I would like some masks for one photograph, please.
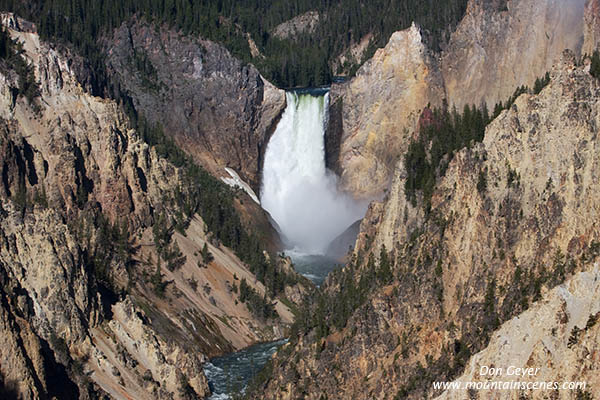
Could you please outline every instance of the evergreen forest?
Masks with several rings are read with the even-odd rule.
[[[97,73],[95,87],[100,90],[104,84],[102,54],[98,41],[101,37],[135,16],[180,30],[185,34],[196,35],[221,43],[240,59],[255,64],[263,75],[278,86],[283,88],[328,85],[337,72],[331,70],[332,61],[352,45],[357,43],[368,34],[372,34],[370,45],[362,60],[352,60],[349,70],[354,71],[380,47],[384,47],[393,32],[409,27],[414,20],[426,31],[426,39],[432,49],[439,49],[447,39],[452,28],[460,21],[466,9],[467,0],[297,0],[293,1],[233,0],[0,0],[0,10],[16,12],[20,16],[37,24],[42,38],[70,44],[84,57],[90,60]],[[309,11],[319,11],[319,22],[313,32],[306,32],[287,39],[280,39],[270,34],[278,24]],[[252,58],[246,34],[253,39],[262,55]]]

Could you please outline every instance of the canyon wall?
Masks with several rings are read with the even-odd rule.
[[[600,360],[600,325],[598,321],[600,317],[600,279],[598,265],[596,264],[588,271],[579,273],[569,280],[546,294],[543,299],[532,306],[529,310],[505,323],[495,332],[487,347],[472,357],[464,372],[455,382],[465,386],[467,382],[481,383],[492,382],[521,382],[531,385],[535,382],[552,382],[550,389],[539,389],[530,391],[531,398],[542,398],[550,393],[557,399],[586,398],[600,387],[598,368]],[[502,399],[513,399],[516,391],[488,390],[478,390],[479,397],[492,397]],[[436,399],[462,399],[468,396],[468,390],[448,390]],[[520,368],[533,368],[530,374],[516,376],[508,369],[511,365]],[[494,377],[487,375],[485,367],[496,366],[503,368],[502,372]],[[566,389],[562,385],[572,383],[584,383],[585,387]]]
[[[199,214],[192,215],[186,225],[174,227],[187,211],[177,206],[176,198],[186,195],[188,171],[171,163],[143,140],[114,101],[93,96],[84,90],[73,67],[82,61],[66,49],[41,41],[33,26],[6,13],[1,18],[10,36],[24,47],[21,56],[29,66],[38,91],[29,98],[19,92],[24,78],[5,59],[0,66],[0,309],[2,320],[0,327],[0,395],[9,398],[94,398],[105,395],[117,399],[205,398],[210,392],[202,367],[207,358],[260,342],[283,337],[294,316],[279,299],[271,299],[277,317],[263,318],[250,311],[248,304],[241,301],[237,290],[243,278],[261,299],[269,292],[232,250],[221,244]],[[277,270],[295,276],[287,260],[277,259]],[[285,290],[299,299],[305,289],[301,283]]]
[[[600,238],[597,191],[600,184],[597,131],[600,112],[600,83],[581,66],[572,52],[565,52],[550,73],[552,82],[537,95],[524,94],[487,127],[483,142],[457,152],[433,193],[431,213],[425,219],[402,200],[402,169],[397,169],[391,193],[380,206],[373,205],[360,230],[371,234],[359,237],[355,262],[349,263],[342,272],[332,275],[323,289],[329,294],[316,309],[324,313],[325,323],[298,336],[290,347],[279,352],[274,376],[263,387],[269,399],[293,399],[298,392],[308,399],[345,397],[358,399],[433,398],[442,393],[434,390],[431,382],[455,379],[465,372],[468,380],[481,362],[501,363],[509,359],[518,367],[543,367],[544,377],[588,381],[587,394],[597,392],[594,368],[588,357],[595,357],[597,289],[589,279],[597,274]],[[353,296],[366,296],[350,312],[346,324],[336,325],[337,314]],[[536,319],[536,313],[553,313],[560,308],[555,320],[541,331],[538,324],[527,325],[523,321]],[[503,349],[525,352],[516,357],[501,354]],[[564,355],[573,367],[558,368]],[[570,340],[574,325],[583,330]],[[369,252],[376,254],[374,262],[365,260]],[[563,392],[560,398],[570,398],[574,392]],[[520,394],[515,391],[506,394],[510,399]],[[387,270],[380,270],[384,255]],[[590,372],[576,366],[590,365]],[[463,393],[446,395],[462,397]]]
[[[583,42],[584,12],[586,0],[512,0],[508,1],[470,1],[465,16],[451,37],[449,44],[443,51],[441,65],[449,106],[455,105],[459,111],[467,104],[486,105],[491,111],[496,103],[506,101],[520,85],[532,87],[536,78],[543,76],[559,58],[563,50],[570,49],[579,55]]]
[[[565,49],[572,49],[578,56],[583,49],[590,54],[596,40],[598,6],[594,0],[543,0],[470,0],[465,15],[440,54],[432,53],[424,43],[419,28],[415,27],[394,34],[384,49],[380,49],[371,60],[364,64],[348,83],[332,85],[332,108],[338,103],[342,106],[340,129],[342,140],[336,162],[331,161],[329,165],[338,166],[341,188],[361,198],[379,198],[390,185],[398,161],[403,159],[411,139],[418,136],[418,119],[427,105],[455,107],[460,113],[465,105],[486,106],[491,113],[496,103],[507,101],[517,88],[523,85],[533,87],[535,80],[549,71]]]
[[[198,162],[217,176],[227,176],[223,167],[233,168],[258,194],[262,159],[266,145],[285,106],[285,94],[261,77],[255,66],[244,64],[232,56],[225,48],[213,42],[192,37],[164,28],[156,28],[144,22],[133,20],[123,25],[104,41],[108,68],[111,74],[122,88],[131,96],[138,111],[153,123],[161,123],[169,136]]]
[[[584,42],[582,52],[584,54],[592,55],[595,50],[597,50],[598,44],[600,40],[600,2],[597,0],[588,0],[586,4],[584,19]]]
[[[414,134],[421,110],[428,104],[440,105],[444,95],[441,86],[441,78],[435,59],[423,43],[419,29],[413,25],[410,29],[394,33],[385,48],[378,50],[373,57],[358,70],[356,77],[343,84],[334,84],[331,91],[331,108],[341,107],[341,144],[339,154],[340,184],[343,190],[348,191],[361,198],[369,198],[376,194],[380,194],[389,184],[390,175]]]

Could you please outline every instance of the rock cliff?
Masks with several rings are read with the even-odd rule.
[[[279,299],[272,299],[277,317],[267,319],[255,315],[236,293],[242,278],[262,298],[268,292],[232,250],[219,242],[198,213],[174,231],[173,227],[187,211],[179,207],[176,199],[186,195],[186,169],[174,165],[143,141],[114,101],[92,96],[84,90],[73,67],[81,61],[66,49],[42,42],[32,26],[7,14],[1,18],[11,37],[23,46],[21,56],[29,66],[38,90],[30,99],[20,93],[23,78],[3,59],[0,66],[0,265],[0,394],[7,398],[97,398],[105,395],[117,399],[141,399],[206,397],[210,391],[201,366],[209,357],[262,341],[282,337],[294,316]],[[293,275],[286,260],[276,260],[278,270]],[[303,286],[286,289],[301,298]]]
[[[533,88],[536,78],[543,76],[559,58],[563,49],[570,49],[579,55],[582,49],[590,53],[596,42],[598,8],[594,1],[578,0],[563,1],[559,0],[470,0],[464,16],[440,54],[432,53],[423,42],[422,35],[417,27],[393,34],[385,48],[378,50],[373,58],[362,66],[350,82],[332,87],[332,107],[342,103],[340,151],[336,161],[329,165],[339,165],[342,189],[362,198],[377,198],[389,187],[397,161],[405,156],[411,138],[418,134],[417,122],[427,103],[439,108],[446,102],[450,108],[455,106],[460,112],[465,105],[486,105],[491,112],[497,102],[505,102],[522,84]]]
[[[597,49],[600,38],[600,3],[596,0],[588,0],[586,4],[584,19],[584,41],[581,53],[591,55]]]
[[[438,180],[429,215],[422,215],[402,199],[402,168],[397,168],[391,193],[380,205],[374,204],[363,222],[354,261],[328,279],[324,298],[315,303],[313,311],[327,322],[307,322],[305,331],[277,356],[274,376],[265,384],[266,398],[285,399],[354,398],[358,399],[429,398],[442,394],[431,387],[434,381],[450,380],[465,373],[468,380],[482,363],[503,363],[519,350],[525,351],[514,359],[518,366],[543,368],[545,379],[588,381],[587,393],[597,393],[593,359],[598,326],[593,323],[585,330],[588,319],[597,312],[597,289],[592,281],[597,273],[599,243],[597,187],[600,183],[598,175],[597,126],[600,110],[600,83],[578,64],[573,53],[566,52],[551,73],[551,83],[538,95],[524,94],[487,127],[483,142],[455,153],[445,174]],[[525,322],[548,317],[548,324],[541,330]],[[574,325],[583,330],[571,340]],[[519,396],[518,391],[505,393],[510,399]],[[564,393],[559,398],[570,398],[574,393]],[[541,393],[524,393],[540,399]],[[446,395],[464,398],[465,393]],[[581,365],[591,365],[588,373]],[[503,348],[511,353],[502,355]]]
[[[599,340],[600,336],[600,303],[599,270],[597,264],[589,271],[580,273],[547,294],[543,300],[533,305],[529,310],[507,322],[495,332],[487,348],[472,357],[463,375],[455,381],[466,386],[466,382],[523,382],[531,385],[535,382],[551,382],[552,386],[548,389],[530,390],[531,398],[542,398],[550,392],[557,399],[583,398],[597,391],[600,384],[598,369],[600,358]],[[506,399],[514,398],[515,391],[489,390],[478,390],[479,396]],[[467,390],[448,390],[436,399],[462,399],[468,395]],[[524,369],[533,368],[531,374],[517,376],[513,374],[515,367]],[[500,374],[489,376],[485,367],[496,366],[502,368]],[[585,383],[584,387],[562,388],[565,383]]]
[[[497,102],[506,101],[518,86],[525,85],[532,87],[536,79],[546,73],[559,58],[562,50],[571,49],[578,54],[583,43],[584,11],[586,0],[513,0],[504,2],[475,0],[470,2],[465,16],[452,35],[448,46],[443,52],[441,63],[448,103],[462,109],[465,104],[486,104],[491,111]]]
[[[179,145],[216,176],[229,176],[224,172],[225,167],[233,168],[258,194],[262,159],[266,145],[285,106],[285,93],[262,78],[254,66],[244,64],[235,58],[223,47],[210,41],[193,38],[165,28],[158,29],[146,23],[134,20],[124,24],[105,40],[108,68],[118,83],[133,99],[136,109],[153,123],[160,122],[169,136],[173,137]]]
[[[292,39],[300,34],[309,34],[313,32],[318,24],[321,18],[320,14],[316,11],[308,11],[276,26],[271,33],[275,38],[284,39],[292,38]]]
[[[357,197],[368,198],[381,193],[389,184],[391,172],[407,147],[414,133],[421,110],[429,103],[440,106],[443,98],[440,73],[435,59],[423,43],[419,29],[413,25],[409,30],[394,33],[385,48],[378,50],[372,59],[366,62],[358,71],[356,77],[344,84],[334,84],[331,91],[331,108],[341,107],[341,143],[339,157],[342,189],[351,192]]]

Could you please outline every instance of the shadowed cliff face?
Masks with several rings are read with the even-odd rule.
[[[225,176],[224,167],[232,168],[258,192],[260,176],[261,160],[266,144],[279,116],[285,107],[285,96],[283,91],[279,90],[263,79],[252,65],[246,65],[229,54],[227,50],[212,42],[183,36],[171,30],[158,29],[138,21],[122,24],[105,42],[109,68],[119,83],[133,99],[137,110],[152,122],[160,122],[171,137],[196,160],[217,176]]]
[[[262,78],[254,66],[245,64],[235,58],[223,47],[213,42],[182,35],[172,30],[151,26],[144,22],[134,20],[123,25],[104,41],[108,69],[112,78],[133,101],[136,111],[153,123],[159,123],[163,126],[165,134],[198,163],[216,177],[229,177],[225,167],[231,168],[259,194],[260,173],[267,144],[285,108],[285,93]],[[271,251],[279,251],[281,244],[277,232],[270,224],[266,213],[247,196],[241,195],[244,200],[235,204],[245,225],[251,227],[262,238]]]
[[[579,54],[583,43],[584,11],[586,0],[513,0],[506,2],[506,8],[484,1],[471,1],[465,16],[451,37],[448,47],[444,50],[441,65],[448,103],[455,106],[460,110],[467,104],[486,104],[491,111],[497,102],[504,101],[521,85],[532,87],[536,79],[549,71],[564,49],[570,49]]]
[[[574,53],[567,52],[551,72],[551,83],[537,95],[524,94],[487,127],[483,143],[457,152],[433,194],[431,215],[424,220],[404,200],[402,170],[397,168],[389,197],[379,205],[374,205],[362,223],[357,248],[358,265],[345,267],[359,292],[364,278],[373,283],[365,292],[366,300],[353,311],[344,327],[337,330],[331,322],[323,338],[319,340],[317,327],[299,336],[296,346],[283,351],[274,368],[275,375],[260,398],[293,399],[295,393],[306,393],[303,398],[318,399],[324,394],[331,398],[382,399],[395,398],[432,398],[442,393],[432,390],[431,381],[454,379],[464,371],[468,380],[479,363],[499,364],[509,359],[520,367],[544,367],[544,380],[588,380],[588,393],[597,393],[597,374],[580,367],[593,364],[598,328],[592,320],[587,329],[566,342],[576,325],[582,330],[598,311],[600,292],[595,282],[600,245],[598,218],[599,162],[597,124],[600,113],[600,83],[581,66],[576,66]],[[330,276],[324,290],[330,295],[317,310],[344,310],[334,305],[352,297],[345,274]],[[368,251],[378,255],[385,244],[394,277],[381,283],[377,263],[366,263]],[[502,392],[501,398],[515,398],[517,392]],[[326,320],[335,321],[336,316],[323,311]],[[558,398],[572,398],[573,393],[564,392]],[[482,174],[487,185],[477,185]],[[465,398],[450,392],[447,398]],[[489,351],[471,357],[490,345]]]

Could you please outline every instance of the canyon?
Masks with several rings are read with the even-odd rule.
[[[183,399],[209,397],[213,391],[204,370],[210,359],[258,344],[288,338],[249,387],[248,399],[335,399],[588,398],[598,393],[600,293],[599,279],[600,231],[598,226],[600,85],[590,56],[598,49],[600,6],[597,0],[468,0],[464,16],[439,49],[432,49],[429,33],[416,24],[395,34],[347,80],[334,83],[317,96],[279,89],[265,79],[254,65],[238,60],[222,45],[137,16],[102,34],[104,94],[94,93],[91,67],[71,46],[42,39],[35,25],[5,12],[1,22],[33,76],[35,93],[22,91],[27,74],[3,57],[0,68],[0,398],[48,398]],[[417,190],[412,202],[407,190],[409,147],[437,125],[434,109],[460,110],[472,105],[492,110],[501,104],[482,137],[444,156],[444,167],[436,171],[431,194]],[[541,391],[474,392],[434,389],[433,382],[490,382],[481,367],[540,369],[518,380],[583,381],[588,385],[578,391]],[[295,246],[311,255],[333,249],[342,264],[316,285],[298,273],[285,253]],[[311,10],[275,27],[271,33],[282,40],[312,33],[325,16]],[[371,40],[368,35],[339,56],[333,67],[342,67],[345,58],[362,58]],[[338,203],[351,204],[348,217],[338,224],[331,215]],[[302,188],[299,167],[310,169],[318,181]],[[284,236],[311,218],[319,220],[296,236]],[[310,146],[298,140],[301,129],[310,130]],[[308,205],[320,192],[331,201]],[[548,81],[534,91],[536,80],[548,73]],[[432,158],[433,145],[426,142],[424,158]]]

